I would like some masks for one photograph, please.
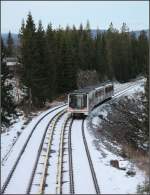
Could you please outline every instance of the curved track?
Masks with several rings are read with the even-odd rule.
[[[35,130],[42,120],[51,113],[60,108],[64,107],[66,104],[61,106],[60,106],[48,112],[38,120],[39,121],[35,124],[30,133],[21,150],[14,164],[11,169],[11,170],[8,175],[1,189],[1,191],[2,195],[5,191],[12,177],[14,172],[17,167],[17,165],[18,165],[21,158],[28,144],[28,143],[32,136]]]
[[[56,193],[58,194],[62,194],[63,192],[63,175],[65,171],[63,165],[64,161],[65,141],[64,135],[66,134],[67,136],[68,150],[68,164],[69,186],[69,190],[70,194],[75,194],[74,177],[73,165],[72,142],[72,125],[74,120],[69,116],[71,115],[67,115],[66,119],[64,121],[60,131],[59,146],[57,161],[57,165],[56,188]],[[30,194],[32,189],[33,183],[39,162],[39,159],[41,155],[44,145],[45,139],[48,139],[46,151],[46,154],[44,158],[45,159],[43,165],[44,165],[44,169],[42,169],[40,180],[39,189],[38,193],[42,195],[45,191],[47,174],[48,175],[49,175],[48,170],[49,162],[49,158],[51,154],[51,147],[55,130],[56,130],[56,126],[60,118],[66,113],[65,109],[61,109],[63,110],[57,112],[49,121],[44,129],[44,134],[43,132],[42,137],[39,143],[40,143],[36,157],[34,164],[26,190],[26,194]],[[1,192],[2,193],[4,193],[13,177],[13,175],[27,146],[33,135],[35,130],[44,118],[54,111],[64,107],[67,104],[60,106],[48,112],[39,119],[32,129],[23,146],[17,158],[2,187]],[[82,120],[82,124],[81,128],[82,132],[82,137],[86,155],[87,157],[90,170],[96,194],[100,194],[100,190],[97,179],[93,164],[86,139],[84,129],[84,121],[86,120]],[[120,96],[125,93],[130,89],[134,87],[137,84],[130,86],[129,86],[123,90],[115,94],[110,101],[114,101],[118,96]],[[68,130],[65,129],[68,128]]]

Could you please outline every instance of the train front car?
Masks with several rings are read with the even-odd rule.
[[[71,116],[78,117],[85,115],[88,115],[87,97],[87,94],[85,93],[70,93],[68,96],[68,112],[69,112],[73,115]]]

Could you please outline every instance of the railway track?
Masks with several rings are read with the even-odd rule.
[[[112,98],[107,99],[95,106],[92,110],[92,111],[96,108],[102,105],[102,104],[115,101],[116,99],[117,98],[122,95],[124,94],[129,90],[135,87],[137,84],[132,85],[134,84],[131,85],[131,84],[127,86],[122,90],[120,91],[115,93],[112,97]]]
[[[67,136],[68,142],[68,151],[69,171],[69,176],[70,182],[69,180],[70,188],[70,194],[74,194],[74,189],[73,172],[72,154],[71,137],[71,129],[73,121],[73,120],[70,115],[68,115],[62,127],[60,140],[59,149],[58,167],[57,177],[57,181],[56,183],[57,185],[56,190],[56,194],[62,194],[63,192],[62,188],[63,180],[63,174],[65,171],[63,166],[64,160],[64,152],[66,148],[65,147],[65,133],[68,137]]]
[[[67,117],[67,118],[62,126],[59,145],[59,150],[57,166],[58,166],[57,171],[56,190],[56,194],[61,194],[63,193],[62,189],[63,177],[63,166],[64,148],[64,135],[66,130],[66,126],[69,124],[68,143],[69,167],[69,180],[70,190],[70,194],[74,194],[75,193],[74,184],[73,170],[72,153],[71,134],[71,129],[73,121],[74,120],[69,118],[71,117]],[[93,180],[94,185],[96,193],[97,194],[101,194],[96,175],[93,164],[88,147],[88,146],[84,132],[84,121],[83,119],[82,126],[82,133],[84,145],[88,161],[91,173]],[[121,95],[134,86],[129,86],[122,91],[114,96],[114,98],[116,98],[120,95]],[[44,191],[41,191],[40,194],[44,193]],[[45,180],[45,177],[43,177],[43,180]],[[69,121],[70,120],[70,123]],[[44,187],[43,188],[44,190]]]
[[[96,194],[101,194],[100,189],[98,183],[98,182],[94,168],[93,164],[89,150],[85,135],[84,130],[84,123],[85,119],[83,119],[82,124],[82,134],[84,145],[86,152],[90,168],[92,177],[93,178],[93,182],[95,187]],[[112,99],[107,100],[106,102],[111,102],[115,101],[115,99],[124,94],[129,90],[135,87],[137,84],[132,85],[134,84],[127,86],[126,85],[125,89],[122,90],[116,93],[112,98]],[[104,101],[102,104],[105,103]]]
[[[112,98],[116,98],[121,95],[122,95],[128,91],[129,90],[135,87],[136,85],[137,87],[137,82],[136,84],[132,84],[128,85],[123,89],[118,92],[115,93],[117,94],[113,94],[115,95],[111,98],[114,99]],[[121,87],[118,88],[121,89]]]
[[[73,123],[73,119],[71,122],[71,124],[69,128],[68,141],[68,146],[69,160],[69,171],[70,185],[70,194],[74,194],[75,193],[74,188],[74,183],[73,168],[73,163],[72,152],[72,148],[71,133],[71,128]]]
[[[70,115],[67,115],[66,119],[64,121],[62,126],[61,127],[60,138],[59,145],[59,149],[57,163],[57,167],[56,186],[56,194],[62,194],[63,177],[63,173],[65,172],[63,165],[64,161],[64,152],[66,148],[65,147],[65,140],[64,136],[67,135],[68,137],[68,149],[69,167],[69,174],[70,182],[69,180],[70,186],[70,193],[73,194],[74,194],[74,190],[73,173],[73,169],[72,160],[69,159],[72,159],[72,155],[71,140],[71,128],[73,120],[74,119],[71,119]],[[54,123],[51,128],[52,128],[49,141],[48,147],[47,154],[45,158],[44,166],[44,170],[41,177],[40,185],[38,193],[40,194],[44,194],[45,192],[46,180],[47,175],[51,173],[49,172],[48,174],[48,165],[50,162],[50,158],[49,160],[51,146],[54,132],[55,132],[56,128],[56,123],[57,125],[59,118],[62,116],[58,116],[57,120],[56,118],[52,119],[55,120]],[[31,183],[34,181],[32,179]],[[31,186],[31,184],[29,185]],[[31,187],[29,188],[31,189]],[[52,121],[51,122],[52,124]]]
[[[85,121],[83,118],[82,125],[82,134],[84,145],[86,151],[87,157],[89,164],[91,172],[91,173],[93,180],[94,185],[96,193],[97,194],[101,194],[100,191],[100,190],[97,179],[93,164],[89,150],[85,135],[84,130],[84,121]]]
[[[136,84],[142,82],[140,80],[136,82],[138,83],[134,84],[134,82],[130,82],[123,85],[125,86],[118,86],[117,88],[115,87],[114,89],[115,93],[120,93],[122,91],[127,89],[131,87],[132,89],[132,87],[138,85]]]
[[[26,193],[26,194],[30,194],[31,189],[33,182],[35,174],[38,164],[41,153],[44,146],[44,142],[47,137],[48,139],[48,145],[45,158],[44,165],[44,170],[42,174],[42,179],[41,177],[40,185],[39,194],[43,194],[45,185],[45,181],[47,172],[48,162],[51,148],[51,144],[53,139],[54,132],[55,130],[56,124],[62,115],[64,115],[65,111],[64,110],[59,112],[55,115],[54,115],[47,125],[44,133],[39,147],[38,152],[34,166],[29,182],[28,187]]]
[[[30,133],[21,150],[14,164],[11,169],[11,170],[8,175],[1,189],[1,193],[4,194],[7,187],[10,181],[13,176],[15,169],[16,171],[17,165],[18,165],[21,158],[28,144],[28,143],[32,136],[35,130],[42,120],[51,113],[60,108],[64,107],[66,104],[64,105],[62,105],[48,112],[38,120],[39,121],[35,124]]]
[[[34,165],[28,184],[26,192],[26,194],[30,194],[32,189],[36,172],[39,161],[44,145],[45,140],[48,139],[47,147],[45,157],[44,163],[43,164],[44,168],[41,174],[41,176],[38,193],[43,195],[46,185],[46,178],[49,173],[48,172],[49,162],[49,158],[51,154],[51,147],[53,139],[53,137],[56,127],[56,125],[61,117],[65,114],[65,109],[63,109],[53,116],[47,125],[44,131],[38,150]],[[67,143],[68,141],[68,160],[69,168],[68,166],[69,182],[69,186],[70,194],[75,194],[74,183],[73,167],[72,150],[71,135],[73,119],[68,115],[62,125],[61,130],[59,145],[58,159],[57,164],[56,188],[56,194],[62,194],[63,192],[63,187],[62,189],[63,181],[63,176],[64,170],[63,165],[64,161],[65,141],[64,137],[66,133],[68,137]],[[4,194],[6,189],[10,182],[22,156],[27,147],[28,143],[32,136],[35,130],[42,120],[51,113],[60,108],[62,108],[67,104],[60,106],[48,112],[38,120],[39,121],[35,124],[23,146],[10,172],[3,185],[1,191],[2,194]],[[92,160],[90,154],[84,131],[84,120],[83,119],[82,124],[82,133],[83,141],[91,173],[96,193],[96,194],[100,194],[100,190],[97,179]],[[128,90],[133,88],[137,84],[130,86],[129,86],[114,95],[110,101],[114,101],[118,96],[122,95],[128,91]],[[67,127],[69,127],[68,130],[67,129],[66,131]]]

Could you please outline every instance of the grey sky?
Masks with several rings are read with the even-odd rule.
[[[44,28],[45,28],[50,21],[55,29],[60,25],[64,28],[68,23],[71,27],[74,23],[77,28],[81,22],[85,25],[87,20],[91,21],[90,22],[91,29],[95,29],[98,27],[101,29],[107,29],[111,21],[113,22],[114,26],[119,30],[123,22],[126,22],[130,30],[140,30],[149,28],[149,2],[139,1],[2,1],[1,6],[1,31],[7,33],[9,30],[14,33],[18,33],[20,28],[22,19],[26,19],[28,12],[31,11],[33,17],[36,25],[41,18]]]

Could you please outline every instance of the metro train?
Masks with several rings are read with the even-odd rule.
[[[97,105],[108,99],[112,98],[112,97],[114,94],[114,87],[112,82],[108,81],[103,83],[102,82],[99,86],[95,86],[87,87],[83,89],[76,90],[68,94],[68,112],[71,113],[72,116],[75,116],[88,115],[91,110]]]

